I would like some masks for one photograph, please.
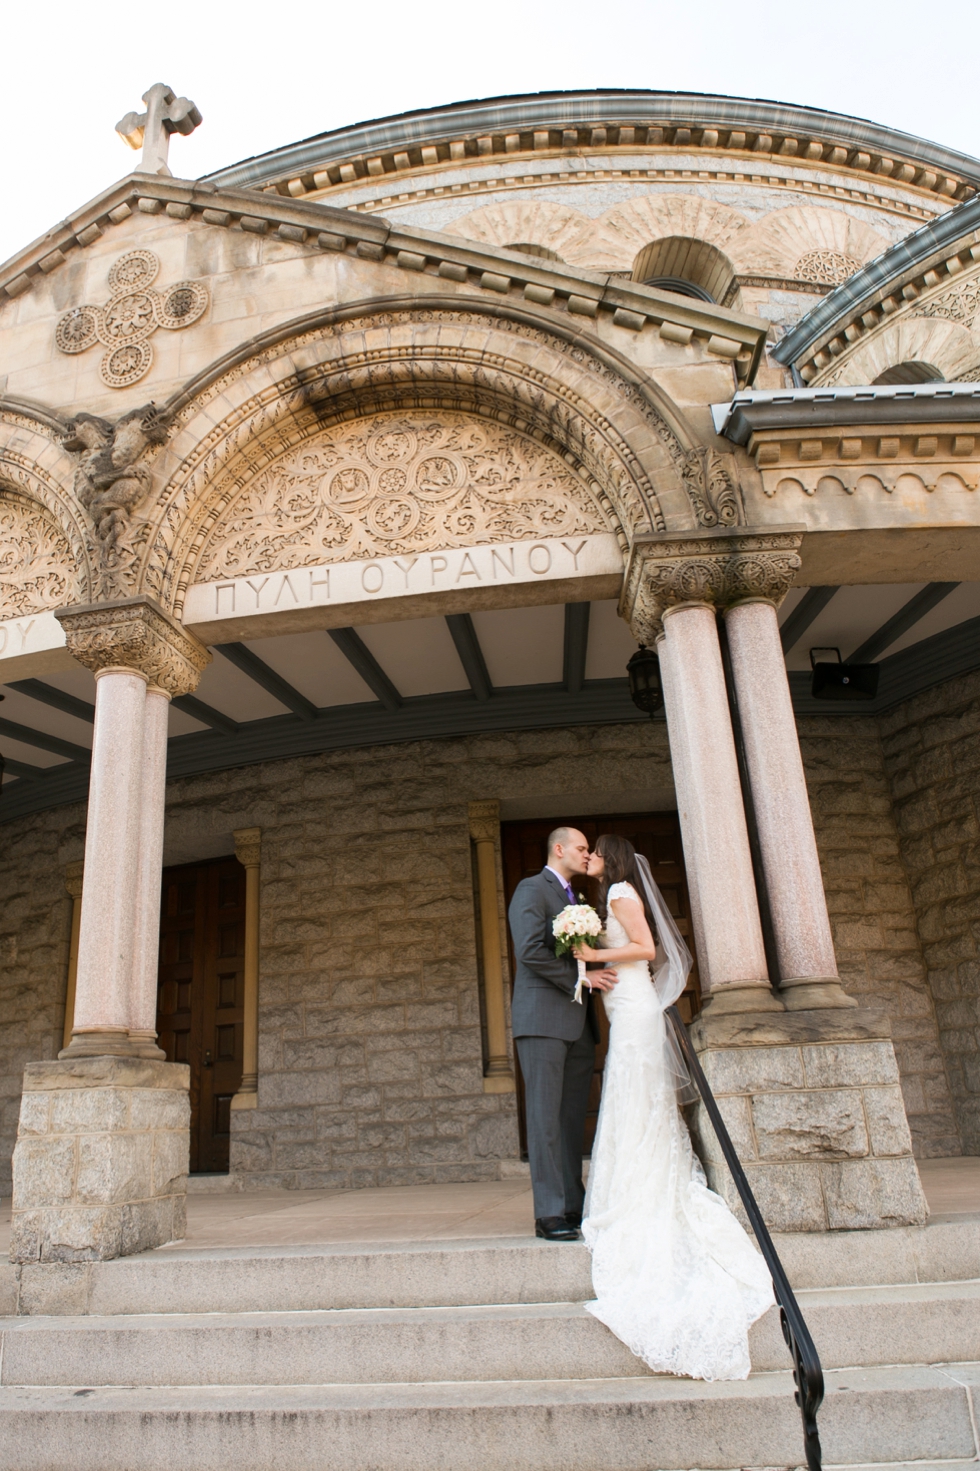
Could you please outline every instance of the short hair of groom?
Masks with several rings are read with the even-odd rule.
[[[547,841],[547,849],[549,858],[557,845],[565,845],[569,842],[571,835],[578,830],[566,825],[555,828],[549,835]]]

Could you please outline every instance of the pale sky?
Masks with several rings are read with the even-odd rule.
[[[190,139],[174,138],[169,161],[175,176],[191,178],[312,134],[383,115],[467,99],[552,89],[631,87],[723,93],[803,104],[868,118],[980,156],[976,74],[980,9],[976,0],[946,0],[930,7],[907,0],[824,0],[818,5],[726,0],[620,0],[466,4],[459,0],[375,0],[341,4],[334,0],[245,0],[135,6],[96,0],[47,0],[46,5],[12,5],[3,18],[1,262],[126,173],[139,160],[114,133],[114,126],[153,82],[162,81],[197,103],[205,122]]]

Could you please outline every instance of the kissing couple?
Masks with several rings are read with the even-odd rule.
[[[770,1277],[762,1258],[723,1200],[708,1188],[679,1105],[694,1093],[663,1013],[683,991],[693,962],[647,863],[624,837],[600,835],[592,853],[582,832],[564,825],[550,833],[545,869],[519,883],[508,912],[517,963],[512,1006],[513,1034],[524,1080],[528,1146],[537,1236],[549,1241],[576,1241],[581,1231],[592,1256],[593,1300],[586,1307],[654,1371],[711,1380],[746,1378],[749,1372],[748,1329],[774,1301]],[[570,955],[557,955],[552,923],[566,906],[580,902],[574,886],[587,876],[598,879],[604,933],[597,948],[581,945]],[[585,1122],[598,1036],[594,992],[601,992],[611,1028],[587,1193],[581,1177]],[[576,1004],[577,958],[588,964],[582,1004]]]

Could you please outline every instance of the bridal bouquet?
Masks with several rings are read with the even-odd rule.
[[[556,940],[555,953],[560,957],[570,952],[577,946],[595,940],[602,932],[602,921],[594,908],[588,904],[567,905],[553,920],[553,934]],[[582,989],[586,976],[586,962],[577,959],[578,977],[573,999],[581,1005]]]

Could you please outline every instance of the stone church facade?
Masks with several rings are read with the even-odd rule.
[[[534,822],[670,818],[683,844],[682,904],[700,973],[691,1031],[769,1222],[783,1231],[902,1225],[925,1220],[915,1158],[977,1154],[980,1143],[978,896],[980,348],[980,163],[855,119],[728,98],[587,92],[463,105],[326,134],[191,183],[172,176],[147,122],[143,165],[0,269],[0,747],[5,763],[0,809],[0,1168],[13,1161],[15,1258],[26,1265],[118,1255],[180,1235],[186,1169],[228,1168],[237,1187],[325,1188],[494,1178],[520,1165],[519,1090],[508,1027],[507,894]],[[810,648],[877,668],[877,693],[831,704],[811,694]],[[652,720],[631,701],[625,665],[639,645],[658,650],[665,706]],[[704,1135],[712,1181],[730,1189]]]

